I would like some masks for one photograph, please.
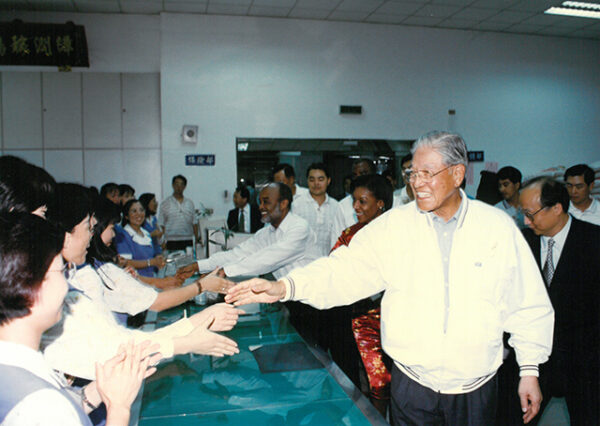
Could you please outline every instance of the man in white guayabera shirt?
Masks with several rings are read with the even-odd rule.
[[[310,304],[321,309],[348,304],[385,290],[381,305],[382,347],[393,360],[391,391],[391,416],[394,424],[467,424],[486,425],[495,423],[497,372],[502,362],[504,330],[512,335],[509,342],[515,349],[521,376],[518,389],[524,421],[528,422],[538,413],[542,397],[538,382],[538,365],[547,361],[551,351],[554,313],[535,260],[524,238],[512,219],[494,207],[468,198],[460,188],[467,167],[467,148],[460,135],[443,132],[431,132],[418,139],[413,146],[413,160],[409,180],[417,201],[392,209],[375,219],[355,236],[348,247],[340,247],[329,256],[289,273],[277,283],[255,278],[230,288],[226,301],[238,304],[295,300]]]
[[[223,268],[223,272],[228,276],[251,276],[272,273],[274,277],[278,279],[298,267],[304,266],[319,257],[316,248],[316,237],[306,220],[289,211],[292,204],[292,193],[288,186],[282,183],[271,183],[261,190],[259,197],[260,201],[259,209],[261,213],[261,221],[268,225],[259,230],[250,238],[236,246],[232,250],[216,253],[207,259],[202,259],[178,270],[178,275],[184,277],[198,271],[202,273],[211,271],[217,268]]]

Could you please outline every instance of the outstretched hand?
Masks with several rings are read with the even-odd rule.
[[[247,281],[242,282],[231,288],[225,298],[225,302],[234,304],[236,306],[254,303],[273,303],[282,299],[285,295],[285,287],[282,281],[273,282],[258,278],[254,278]]]
[[[176,277],[182,281],[183,281],[195,274],[198,270],[198,266],[197,262],[193,262],[193,263],[186,266],[182,267],[179,268],[176,273]]]
[[[236,325],[239,315],[244,314],[245,312],[230,305],[225,303],[219,303],[205,309],[189,318],[192,324],[196,327],[205,322],[208,317],[213,318],[213,321],[208,325],[208,329],[212,331],[227,331],[232,329]]]
[[[208,330],[208,327],[212,325],[215,320],[215,315],[211,314],[205,316],[195,329],[187,335],[175,339],[180,342],[184,354],[188,352],[219,357],[226,355],[232,355],[240,352],[236,342],[224,336],[220,335]],[[178,347],[180,345],[176,343]]]
[[[229,280],[225,279],[225,275],[222,269],[217,268],[211,272],[211,273],[200,278],[200,284],[203,291],[208,291],[215,292],[223,294],[227,294],[227,291],[235,285],[235,283]]]

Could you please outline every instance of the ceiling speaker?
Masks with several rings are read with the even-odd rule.
[[[198,141],[198,126],[194,125],[184,125],[182,129],[182,139],[183,143],[192,144],[196,144]]]

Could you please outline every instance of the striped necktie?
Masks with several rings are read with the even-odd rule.
[[[542,270],[544,278],[546,282],[547,287],[550,287],[555,270],[552,253],[555,242],[551,237],[548,241],[548,245],[547,252],[546,261]]]
[[[240,214],[238,224],[238,232],[240,232],[244,233],[245,231],[245,217],[243,209],[240,209]]]

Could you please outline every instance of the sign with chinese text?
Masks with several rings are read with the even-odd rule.
[[[471,162],[483,162],[484,160],[484,151],[468,151],[468,160]]]
[[[30,65],[72,67],[89,67],[87,44],[84,27],[70,22],[63,24],[49,24],[25,23],[19,20],[8,23],[0,23],[0,65]]]
[[[191,155],[185,155],[185,166],[215,166],[215,154],[193,154]]]

